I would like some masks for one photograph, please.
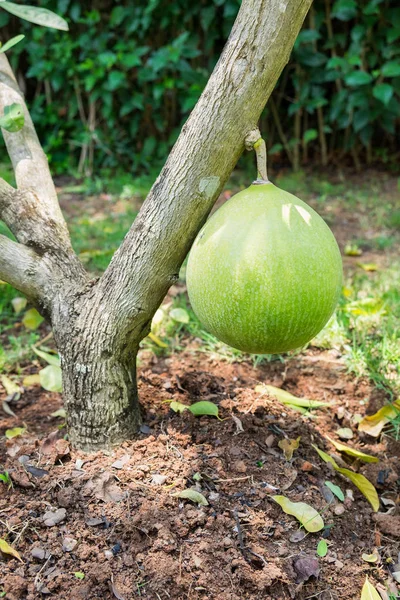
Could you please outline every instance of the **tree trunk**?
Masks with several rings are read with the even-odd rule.
[[[102,337],[93,331],[90,341],[83,336],[62,354],[63,386],[64,401],[67,414],[67,422],[70,440],[73,446],[85,451],[90,451],[113,447],[128,439],[132,439],[138,431],[141,423],[136,381],[136,364],[133,358],[127,363],[121,358],[116,356],[108,357],[97,350]]]
[[[0,235],[0,278],[9,282],[28,296],[51,322],[62,363],[64,392],[70,438],[75,447],[87,450],[111,447],[134,435],[140,424],[136,386],[135,365],[139,343],[149,332],[151,319],[177,275],[191,245],[246,145],[250,148],[261,137],[257,127],[258,119],[289,56],[312,0],[244,0],[222,55],[199,101],[185,125],[161,173],[151,190],[138,216],[101,279],[92,282],[72,249],[67,227],[61,213],[45,155],[41,148],[23,98],[4,54],[0,54],[0,109],[17,102],[24,106],[25,124],[20,132],[3,134],[13,164],[18,190],[0,180],[0,215],[16,237],[17,244]]]

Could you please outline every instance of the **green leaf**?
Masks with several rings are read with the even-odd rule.
[[[386,83],[382,83],[377,85],[373,88],[373,96],[377,99],[381,101],[386,107],[391,99],[393,95],[394,89],[390,84]]]
[[[39,373],[40,381],[41,385],[45,390],[53,392],[62,392],[62,372],[60,366],[50,365],[42,369]]]
[[[24,124],[24,114],[22,105],[17,103],[12,104],[4,107],[4,115],[0,119],[0,127],[11,133],[14,133],[19,131],[23,128]],[[1,7],[1,1],[0,4]]]
[[[188,406],[182,403],[176,401],[171,401],[173,402],[170,402],[170,409],[177,413],[182,413],[189,408]]]
[[[211,402],[207,401],[199,401],[187,407],[188,409],[193,415],[198,416],[208,415],[211,416],[219,417],[219,413],[218,406]]]
[[[322,539],[321,539],[318,544],[317,549],[317,555],[321,557],[325,557],[328,551],[328,546],[326,540]]]
[[[26,312],[23,319],[22,320],[23,325],[28,329],[32,330],[36,330],[44,320],[42,316],[40,315],[36,309],[32,308]]]
[[[50,416],[55,418],[59,417],[60,418],[66,419],[66,412],[64,408],[61,408],[56,411],[52,413],[51,414]]]
[[[74,575],[77,579],[82,580],[85,578],[85,574],[83,572],[79,571],[78,572],[74,572]]]
[[[357,3],[353,0],[338,0],[333,4],[331,16],[338,19],[343,21],[347,21],[351,19],[357,15]]]
[[[331,404],[329,403],[313,400],[305,398],[298,398],[294,396],[290,393],[286,391],[271,385],[262,384],[255,387],[255,391],[259,393],[267,392],[268,394],[276,397],[279,402],[286,405],[292,405],[297,407],[301,407],[310,409],[331,406]]]
[[[366,454],[358,450],[336,441],[332,439],[328,436],[326,436],[329,441],[334,445],[337,450],[366,463],[376,463],[380,461],[377,457]]]
[[[18,17],[33,23],[55,29],[67,31],[69,29],[68,24],[64,19],[47,9],[26,5],[14,4],[14,3],[2,0],[0,3],[0,7],[12,14]]]
[[[0,53],[4,53],[17,44],[25,38],[25,35],[19,35],[14,37],[9,40],[3,45],[2,45],[0,49]]]
[[[16,314],[18,314],[23,310],[24,310],[27,304],[27,299],[23,297],[15,297],[11,302],[13,309]]]
[[[26,428],[22,427],[14,427],[16,428],[8,429],[5,431],[5,435],[6,439],[12,439],[19,436],[23,435],[26,431]]]
[[[161,340],[158,336],[151,332],[148,335],[149,338],[157,345],[162,348],[167,348],[168,346],[168,344],[167,344]]]
[[[383,76],[388,77],[395,77],[400,76],[400,62],[398,61],[390,61],[386,63],[383,66],[381,71]]]
[[[10,555],[16,558],[21,562],[23,562],[18,552],[3,539],[0,539],[0,550],[2,553]]]
[[[190,320],[188,312],[185,309],[181,308],[175,308],[171,310],[169,314],[172,319],[177,322],[185,324],[188,324]]]
[[[174,497],[178,497],[183,499],[187,499],[199,505],[206,506],[208,505],[208,502],[206,498],[199,492],[195,490],[191,489],[186,489],[182,491],[174,494],[173,495]]]
[[[361,596],[361,600],[381,600],[381,597],[374,586],[369,582],[368,576],[366,576],[365,582],[363,586]]]
[[[286,514],[289,514],[297,518],[307,531],[312,532],[320,531],[325,526],[322,518],[316,510],[308,504],[301,502],[292,502],[287,497],[280,495],[271,496],[281,507]]]
[[[377,512],[379,509],[379,500],[377,492],[373,485],[366,477],[359,473],[356,473],[348,469],[342,468],[337,468],[336,471],[341,474],[348,478],[355,485],[368,501],[371,505],[374,511]]]
[[[305,131],[303,137],[303,142],[306,144],[315,139],[318,137],[318,133],[316,129],[309,129]]]
[[[378,560],[379,559],[379,555],[375,552],[371,554],[369,554],[363,553],[361,558],[366,562],[371,563],[376,563]]]
[[[55,354],[51,354],[40,350],[34,347],[32,347],[33,351],[41,358],[50,365],[54,365],[55,366],[60,367],[61,363],[60,358],[59,356]]]
[[[359,71],[354,71],[346,75],[344,79],[346,84],[350,86],[355,87],[367,84],[371,82],[373,78],[370,74],[364,71],[358,70]]]
[[[340,487],[336,485],[329,481],[325,481],[325,484],[339,500],[343,502],[345,498],[344,494]]]
[[[379,508],[379,500],[376,489],[370,481],[365,477],[348,469],[339,467],[334,459],[330,455],[319,449],[316,445],[312,444],[313,447],[324,461],[331,464],[335,470],[337,472],[348,478],[354,484],[370,503],[374,511],[377,512]]]

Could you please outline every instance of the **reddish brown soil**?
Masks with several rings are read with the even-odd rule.
[[[111,454],[86,455],[70,449],[57,430],[57,419],[48,416],[61,402],[56,394],[30,392],[23,395],[16,408],[18,418],[3,418],[0,423],[1,430],[26,422],[29,434],[0,444],[0,459],[15,483],[12,489],[0,486],[0,531],[20,552],[23,562],[2,556],[0,580],[8,599],[29,600],[50,594],[61,599],[162,598],[209,600],[319,598],[343,600],[358,598],[366,572],[375,583],[390,580],[390,565],[384,561],[397,556],[400,535],[398,517],[388,514],[381,522],[375,523],[372,509],[362,495],[349,483],[333,474],[312,448],[311,443],[333,451],[324,434],[334,435],[339,426],[352,426],[351,416],[383,402],[364,380],[357,382],[346,376],[339,358],[333,353],[311,351],[284,362],[272,362],[255,369],[246,363],[228,364],[200,358],[191,351],[162,360],[143,355],[139,381],[146,426],[137,441],[128,442]],[[299,557],[315,557],[320,534],[310,534],[297,543],[292,536],[299,530],[297,521],[284,513],[269,496],[275,493],[287,495],[292,501],[305,501],[321,511],[327,528],[323,534],[330,548],[326,557],[318,559],[320,574],[303,582],[296,568]],[[351,444],[380,457],[380,462],[360,469],[376,486],[380,495],[396,498],[400,469],[398,458],[386,444],[361,439],[356,432]],[[283,387],[293,393],[335,402],[335,408],[319,411],[317,420],[304,418],[253,389],[260,381]],[[223,422],[207,416],[196,419],[189,414],[175,415],[163,401],[170,398],[189,403],[201,398],[218,402]],[[352,490],[355,498],[327,503],[320,489],[326,479]],[[197,485],[210,504],[201,507],[172,496],[175,492]],[[291,439],[301,436],[300,447],[288,463],[277,445],[285,434]],[[42,517],[47,511],[65,508],[64,521],[50,527],[45,525]],[[383,562],[376,566],[362,561],[361,553],[371,553],[376,546]],[[238,434],[232,415],[239,418],[245,431]],[[48,472],[29,473],[31,465]],[[339,406],[346,410],[341,421],[337,416]],[[74,572],[84,572],[84,580],[77,579]],[[196,483],[195,474],[200,472],[202,479]]]

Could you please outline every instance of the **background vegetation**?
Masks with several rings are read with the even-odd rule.
[[[49,8],[62,15],[70,22],[70,33],[52,31],[18,20],[4,11],[0,12],[0,28],[3,41],[22,31],[27,38],[9,53],[20,82],[26,92],[41,139],[56,173],[91,173],[94,168],[111,169],[121,166],[135,174],[148,171],[164,159],[175,140],[182,124],[195,104],[222,49],[239,7],[239,0],[206,0],[196,3],[155,0],[100,0],[95,3],[84,0],[39,0],[38,5]],[[348,162],[358,169],[365,163],[381,163],[394,170],[399,159],[400,69],[400,5],[394,0],[316,0],[263,117],[262,129],[267,138],[271,160],[278,166],[289,163],[296,169],[310,162],[326,164]]]

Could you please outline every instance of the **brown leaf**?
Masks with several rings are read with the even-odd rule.
[[[306,581],[313,576],[318,577],[320,570],[319,566],[318,559],[308,556],[304,556],[295,558],[293,565],[296,572],[298,576],[296,582],[297,583],[301,583]]]
[[[301,437],[300,435],[297,439],[293,439],[285,438],[283,439],[278,442],[278,446],[282,449],[286,460],[288,461],[292,459],[294,450],[296,450],[299,446],[299,445]]]
[[[115,482],[113,475],[109,472],[105,471],[102,474],[95,476],[86,483],[83,489],[83,495],[93,495],[100,500],[107,502],[119,502],[126,496]]]

